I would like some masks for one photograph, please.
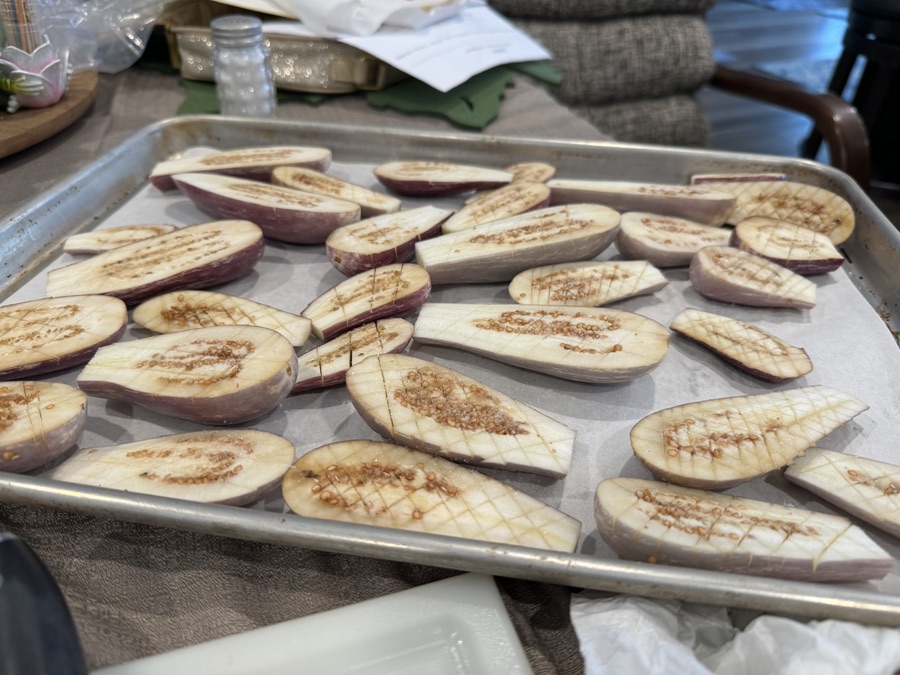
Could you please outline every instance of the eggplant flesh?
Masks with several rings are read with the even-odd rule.
[[[366,218],[399,211],[402,206],[402,201],[390,195],[372,190],[313,170],[300,167],[278,167],[272,173],[271,182],[276,185],[327,196],[355,203],[360,206],[361,217]]]
[[[93,255],[174,231],[179,228],[173,225],[161,224],[159,225],[134,225],[114,227],[71,235],[65,240],[63,250],[67,253]]]
[[[753,217],[740,222],[734,228],[730,243],[734,247],[748,251],[778,264],[800,275],[811,275],[827,273],[837,269],[844,262],[844,258],[827,236],[801,226],[769,218]]]
[[[431,161],[397,161],[380,165],[374,168],[374,176],[389,189],[399,194],[419,197],[452,195],[475,190],[496,188],[511,182],[514,176],[509,172],[485,167]]]
[[[486,193],[468,203],[443,223],[442,230],[445,234],[470,228],[483,223],[496,221],[530,211],[548,207],[550,199],[550,189],[543,183],[516,182]]]
[[[729,244],[732,235],[728,229],[700,224],[685,219],[642,212],[628,212],[622,214],[619,230],[616,240],[616,246],[623,257],[635,260],[644,260],[658,267],[676,267],[689,265],[694,254],[702,248],[708,246],[724,246]]]

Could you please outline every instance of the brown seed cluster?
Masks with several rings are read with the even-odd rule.
[[[709,431],[708,420],[688,418],[671,421],[664,429],[663,434],[666,454],[673,458],[684,452],[692,456],[707,456],[718,458],[727,452],[740,453],[741,447],[766,441],[760,434],[728,431]],[[762,433],[770,433],[781,427],[779,421],[768,421]],[[715,416],[729,418],[737,415],[732,411],[726,411]]]
[[[176,298],[177,302],[160,311],[160,317],[166,321],[180,328],[208,327],[221,325],[236,324],[243,322],[250,322],[250,317],[234,303],[230,303],[227,307],[221,301],[213,304],[205,302],[188,302],[183,294],[179,294]]]
[[[396,339],[399,335],[396,331],[382,332],[377,325],[366,325],[346,335],[347,339],[342,340],[331,349],[327,350],[316,350],[312,353],[312,357],[303,362],[304,367],[324,367],[336,361],[343,359],[348,355],[356,354],[360,357],[359,351],[368,347],[373,347],[372,353],[383,351],[383,346]]]
[[[739,347],[743,350],[752,352],[759,355],[769,355],[777,357],[784,357],[790,355],[786,344],[754,326],[747,324],[741,326],[742,332],[737,334],[733,332],[720,329],[718,321],[714,319],[703,323],[703,328],[720,342]]]
[[[709,194],[709,190],[688,186],[664,185],[640,185],[636,191],[637,193],[657,196],[674,197],[682,197],[705,196]]]
[[[742,279],[751,282],[761,288],[777,288],[781,286],[783,276],[780,269],[776,271],[768,261],[748,254],[742,255],[736,252],[721,250],[716,251],[709,256],[710,260],[720,271],[723,276]]]
[[[244,469],[241,459],[250,457],[254,452],[253,443],[241,437],[221,437],[211,434],[205,437],[177,440],[172,446],[142,449],[127,453],[126,457],[138,460],[169,460],[176,458],[183,461],[190,460],[194,463],[177,473],[160,474],[154,471],[141,472],[140,476],[148,480],[175,485],[200,485],[224,482],[241,473]]]
[[[137,363],[135,367],[139,368],[162,371],[156,374],[161,381],[182,384],[209,385],[236,378],[243,368],[245,361],[255,352],[255,345],[249,340],[208,340],[194,340],[194,341],[174,347],[164,352],[155,353],[148,359]]]
[[[335,294],[329,304],[328,311],[339,311],[349,303],[366,297],[372,301],[378,301],[386,295],[397,297],[401,296],[410,286],[410,281],[403,277],[402,269],[386,270],[377,270],[368,276],[367,283],[357,284],[349,293]]]
[[[645,233],[650,240],[660,244],[673,245],[675,240],[671,235],[680,235],[689,236],[704,243],[715,244],[721,242],[720,238],[712,235],[705,229],[685,222],[663,217],[645,217],[641,219],[641,223],[650,229]]]
[[[248,164],[279,160],[287,158],[291,156],[291,151],[288,149],[262,149],[241,151],[239,156],[241,161]],[[230,153],[226,153],[222,155],[213,155],[200,159],[199,162],[205,166],[214,167],[233,164],[235,163],[235,155]]]
[[[48,307],[6,308],[0,311],[0,356],[18,354],[27,351],[31,351],[37,347],[70,339],[86,332],[84,326],[76,321],[78,316],[83,310],[83,306],[76,304],[68,304]]]
[[[26,383],[23,388],[24,392],[16,391],[7,386],[0,386],[0,431],[8,429],[21,417],[22,411],[33,403],[38,397],[37,387],[33,384]]]
[[[536,277],[531,281],[532,293],[538,293],[545,291],[550,291],[548,296],[551,301],[559,303],[576,301],[592,297],[603,289],[617,282],[625,282],[634,276],[615,263],[610,267],[588,270],[577,268],[558,270],[554,272]]]
[[[394,168],[394,172],[406,178],[429,177],[435,173],[442,174],[455,169],[452,165],[446,163],[427,161],[418,161],[414,162],[403,162]]]
[[[849,481],[854,484],[870,487],[881,491],[884,497],[891,497],[900,493],[900,487],[892,481],[889,477],[885,476],[874,478],[852,469],[847,469],[846,472]]]
[[[194,232],[177,232],[145,240],[145,245],[125,256],[120,251],[115,259],[103,264],[101,268],[103,274],[109,277],[123,279],[135,279],[153,275],[161,268],[174,265],[181,266],[186,261],[196,262],[211,259],[230,246],[224,239],[222,230],[211,229],[198,234]]]
[[[771,213],[774,217],[801,225],[806,228],[826,235],[842,224],[843,220],[833,209],[818,199],[803,192],[796,192],[792,186],[784,189],[759,193],[751,196],[750,204],[756,204],[756,210],[762,213]]]
[[[473,320],[472,324],[478,328],[497,332],[527,335],[568,337],[583,340],[601,340],[607,338],[605,334],[619,329],[622,321],[617,317],[609,315],[590,315],[581,312],[567,313],[551,310],[512,310],[501,313],[499,317]]]
[[[306,208],[318,208],[324,200],[312,194],[289,188],[284,188],[273,185],[255,182],[251,184],[239,183],[233,183],[228,186],[232,191],[254,198],[259,198],[282,205]]]
[[[516,245],[531,242],[536,242],[559,238],[582,231],[591,225],[589,221],[564,218],[560,218],[558,214],[548,214],[545,216],[539,217],[537,221],[529,224],[498,232],[474,235],[467,239],[467,243],[481,245],[487,244],[502,245]]]

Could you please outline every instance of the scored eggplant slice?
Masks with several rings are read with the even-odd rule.
[[[730,245],[748,251],[778,264],[800,275],[813,275],[827,273],[837,269],[844,262],[844,258],[827,236],[795,224],[764,217],[752,217],[738,223],[733,230]]]
[[[124,333],[128,318],[126,306],[121,300],[103,295],[76,295],[67,297],[47,298],[0,306],[0,380],[20,379],[53,372],[84,363],[102,346],[116,342]]]
[[[419,265],[402,263],[374,268],[350,278],[327,291],[309,303],[300,315],[312,321],[312,333],[321,340],[328,340],[355,327],[383,318],[403,316],[417,310],[425,301],[431,292],[431,283],[428,273]]]
[[[484,283],[508,281],[520,272],[536,266],[592,259],[608,247],[616,236],[620,216],[615,210],[589,203],[541,209],[419,242],[415,246],[417,262],[427,270],[434,284],[465,283]]]
[[[415,324],[414,339],[421,343],[455,347],[520,367],[575,381],[594,383],[612,383],[632,380],[656,368],[668,351],[668,331],[658,323],[637,314],[619,310],[523,305],[427,303],[420,310]]]
[[[396,197],[339,179],[314,170],[300,167],[278,167],[272,173],[271,182],[276,185],[327,196],[359,204],[362,218],[366,218],[400,211],[403,202]]]
[[[111,295],[131,304],[167,291],[203,288],[227,282],[248,273],[263,255],[265,246],[263,234],[258,226],[248,221],[216,221],[184,227],[170,233],[117,248],[49,272],[47,276],[47,296],[60,296],[78,293]]]
[[[418,197],[452,195],[475,190],[498,188],[511,182],[514,176],[511,172],[484,167],[433,161],[397,161],[383,164],[374,168],[374,176],[389,189],[399,194]]]
[[[630,297],[654,293],[667,285],[668,281],[657,268],[645,261],[613,261],[605,262],[584,261],[539,267],[524,271],[511,280],[508,293],[515,302],[523,304],[548,305],[564,305],[582,307],[600,306]]]
[[[572,459],[575,431],[502,393],[444,366],[401,354],[372,355],[347,371],[346,383],[353,405],[367,424],[384,437],[404,445],[453,460],[480,466],[534,473],[560,478],[567,474]]]
[[[522,182],[513,183],[485,193],[468,203],[443,223],[442,230],[444,234],[467,229],[486,222],[492,222],[549,206],[550,190],[544,183]]]
[[[846,582],[882,579],[894,565],[893,558],[868,537],[863,530],[845,518],[766,502],[632,478],[614,478],[600,482],[595,495],[595,519],[601,536],[619,556],[626,559],[734,573],[816,582]]]
[[[56,459],[77,443],[82,434],[87,416],[87,396],[78,389],[62,383],[34,381],[10,381],[0,383],[0,471],[19,473],[41,467]]]
[[[64,241],[63,251],[70,254],[80,254],[93,255],[174,231],[178,227],[166,224],[152,225],[147,225],[130,225],[114,227],[71,235]]]
[[[705,246],[724,246],[729,244],[731,237],[731,230],[724,228],[704,225],[684,219],[641,212],[627,212],[622,215],[615,245],[624,258],[645,260],[658,267],[676,267],[689,265],[694,254]]]
[[[352,440],[325,445],[303,455],[286,474],[283,483],[283,497],[289,508],[300,516],[379,526],[557,551],[573,552],[577,545],[581,527],[580,521],[518,490],[476,471],[435,456],[389,443],[364,440]]]
[[[208,430],[160,437],[112,446],[80,449],[45,475],[53,480],[198,502],[242,506],[255,502],[278,485],[294,460],[295,450],[293,444],[277,435],[257,430]]]
[[[689,276],[692,287],[703,296],[718,301],[750,306],[807,309],[816,305],[816,285],[811,281],[775,263],[749,252],[726,246],[710,246],[702,249],[694,255],[689,268]]]
[[[311,322],[306,318],[247,299],[222,293],[198,290],[185,290],[163,294],[145,301],[133,309],[132,318],[136,323],[149,330],[159,333],[172,333],[188,329],[218,326],[253,325],[271,329],[281,334],[295,346],[301,346],[307,341],[311,332]]]
[[[809,386],[764,394],[723,398],[689,403],[651,413],[633,426],[630,435],[633,452],[658,478],[684,486],[708,489],[726,489],[789,464],[800,454],[822,438],[867,409],[867,405],[852,396],[824,386]]]
[[[818,447],[809,449],[784,471],[784,475],[792,482],[808,490],[841,509],[896,537],[900,537],[900,466]]]
[[[688,307],[671,322],[670,329],[701,344],[723,360],[760,379],[772,382],[783,382],[801,377],[812,371],[813,366],[805,350],[789,343],[754,325],[722,315],[703,311]]]
[[[295,384],[290,393],[295,394],[343,384],[348,369],[370,355],[403,352],[413,337],[413,324],[403,319],[394,317],[381,320],[359,326],[298,357],[298,372]]]
[[[274,331],[257,326],[216,326],[195,329],[119,343],[100,349],[82,371],[77,380],[77,386],[89,395],[132,403],[165,415],[206,424],[236,424],[257,418],[277,407],[293,387],[297,369],[297,358],[290,341]]]

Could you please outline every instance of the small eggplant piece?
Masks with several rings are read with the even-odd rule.
[[[453,212],[431,206],[425,206],[371,218],[340,227],[331,233],[326,240],[326,253],[336,269],[348,277],[376,267],[409,261],[414,255],[415,242],[437,235],[440,231],[442,222]]]
[[[455,347],[519,367],[570,380],[592,383],[614,383],[632,380],[656,368],[668,351],[668,331],[658,323],[639,315],[619,310],[525,305],[426,303],[420,310],[415,325],[414,338],[417,342]]]
[[[75,293],[103,294],[119,298],[128,304],[134,304],[149,297],[172,290],[196,289],[221,284],[239,277],[250,271],[263,255],[265,245],[263,233],[257,225],[248,221],[216,221],[184,227],[170,233],[117,248],[49,272],[47,276],[47,296],[60,296]]]
[[[657,268],[645,261],[614,261],[604,262],[584,261],[539,267],[524,271],[512,279],[509,286],[509,294],[514,301],[521,304],[542,305],[563,305],[579,307],[596,307],[631,297],[654,293],[667,285],[668,281]]]
[[[834,505],[887,533],[900,538],[900,466],[884,462],[817,447],[809,449],[784,471],[784,475],[792,482],[808,490]]]
[[[161,224],[159,225],[128,225],[80,233],[72,235],[65,240],[63,248],[64,252],[71,254],[78,254],[93,255],[174,231],[178,228],[173,225]]]
[[[515,182],[508,185],[485,193],[467,204],[443,223],[442,230],[444,234],[467,229],[483,223],[492,222],[549,206],[550,190],[544,183]]]
[[[160,437],[112,446],[80,449],[45,475],[53,480],[198,502],[242,506],[253,503],[277,486],[294,461],[295,449],[292,443],[274,434],[251,429],[236,430],[208,430]]]
[[[776,307],[806,309],[814,307],[816,303],[816,285],[811,281],[775,263],[745,251],[726,246],[711,246],[702,249],[694,255],[689,268],[690,282],[694,289],[703,296],[718,301],[756,307]]]
[[[121,300],[103,295],[77,295],[57,298],[45,298],[0,307],[0,380],[20,379],[50,373],[84,363],[101,347],[116,342],[123,335],[127,322],[127,308]]]
[[[430,161],[396,161],[377,166],[374,170],[375,177],[389,189],[398,194],[417,197],[453,195],[474,190],[491,189],[510,183],[514,175],[509,172],[485,167]]]
[[[657,267],[676,267],[689,265],[694,254],[702,248],[708,246],[725,246],[729,244],[732,232],[726,228],[708,226],[683,219],[640,212],[627,212],[622,215],[618,234],[616,240],[616,247],[625,258],[648,261]]]
[[[293,387],[297,369],[297,358],[290,341],[274,331],[256,326],[216,326],[160,335],[111,345],[99,350],[83,369],[76,382],[80,389],[93,396],[132,403],[165,415],[206,424],[236,424],[257,418],[277,407]]]
[[[433,284],[466,283],[484,283],[508,281],[524,270],[543,265],[592,259],[608,247],[616,236],[620,215],[611,209],[598,205],[583,204],[545,208],[416,243],[416,260],[430,273]]]
[[[420,266],[413,264],[395,264],[372,269],[350,278],[327,291],[311,302],[300,315],[311,320],[313,335],[322,340],[328,340],[355,327],[383,318],[403,316],[417,310],[425,301],[431,292],[431,284],[428,273]]]
[[[346,383],[353,405],[369,426],[384,437],[404,445],[453,460],[480,466],[534,473],[560,478],[567,474],[572,459],[575,431],[498,391],[444,366],[401,354],[371,356],[351,367],[347,374]]]
[[[395,197],[360,186],[325,174],[315,170],[298,167],[278,167],[272,173],[271,182],[276,185],[330,197],[355,203],[360,206],[362,219],[399,211],[403,203]]]
[[[634,211],[645,212],[685,219],[708,226],[723,225],[735,205],[735,197],[729,193],[706,187],[614,181],[559,179],[554,179],[546,183],[551,189],[551,204],[592,203],[605,205],[620,212]]]
[[[311,330],[311,323],[308,319],[248,299],[215,292],[197,290],[172,292],[151,298],[133,309],[132,318],[136,323],[149,330],[159,333],[171,333],[196,328],[220,326],[253,325],[271,329],[281,334],[295,346],[301,346],[308,340]]]
[[[298,374],[291,395],[343,384],[345,380],[347,370],[355,364],[374,354],[399,353],[407,347],[413,336],[413,325],[402,318],[387,318],[360,326],[335,338],[324,344],[298,357]]]
[[[523,162],[508,166],[504,170],[512,174],[512,183],[522,182],[535,183],[545,183],[555,175],[557,170],[555,166],[541,162]],[[491,191],[492,190],[480,190],[465,199],[464,203],[468,205]]]
[[[360,208],[358,204],[333,198],[251,180],[211,174],[178,174],[173,178],[180,191],[195,203],[200,210],[215,217],[245,219],[256,223],[268,238],[294,244],[319,244],[324,242],[332,231],[343,225],[360,220]]]
[[[289,508],[301,516],[393,528],[556,551],[572,552],[578,544],[581,522],[502,482],[439,457],[389,443],[364,440],[351,440],[321,446],[302,456],[286,474],[283,483],[283,497]]]
[[[730,245],[749,252],[776,263],[800,275],[813,275],[827,273],[837,269],[844,261],[843,257],[828,237],[801,226],[765,217],[752,217],[737,224],[732,234]]]
[[[620,556],[626,559],[734,573],[812,582],[846,582],[882,579],[894,565],[893,558],[866,535],[863,530],[841,517],[765,502],[631,478],[614,478],[600,482],[595,495],[595,518],[600,536]]]
[[[770,382],[783,382],[801,377],[812,371],[813,366],[805,350],[790,344],[756,326],[718,314],[687,308],[670,323],[671,330],[695,341],[708,349],[720,358],[755,377]]]
[[[175,190],[174,175],[186,173],[215,173],[268,182],[274,169],[279,166],[299,166],[321,171],[327,170],[331,164],[332,154],[329,149],[320,147],[288,146],[248,148],[216,153],[196,158],[184,158],[160,162],[154,168],[149,177],[150,182],[160,190]]]
[[[56,459],[77,443],[82,434],[86,419],[87,396],[77,388],[62,383],[34,381],[11,381],[0,384],[0,472],[20,473],[41,467]]]
[[[706,489],[725,489],[763,475],[791,463],[795,458],[822,438],[867,409],[867,405],[852,396],[824,386],[810,386],[758,395],[721,398],[685,404],[651,413],[633,426],[630,436],[634,453],[658,478],[681,485]]]

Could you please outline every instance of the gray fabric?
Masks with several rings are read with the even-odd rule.
[[[658,13],[662,14],[677,13],[702,13],[714,4],[716,0],[592,0],[588,1],[580,0],[488,0],[491,7],[509,17],[552,19],[601,19],[634,15]]]
[[[657,99],[643,99],[602,106],[573,106],[572,110],[581,115],[598,127],[607,130],[616,140],[649,144],[700,147],[708,145],[709,137],[709,124],[701,106],[691,95],[676,95]]]

